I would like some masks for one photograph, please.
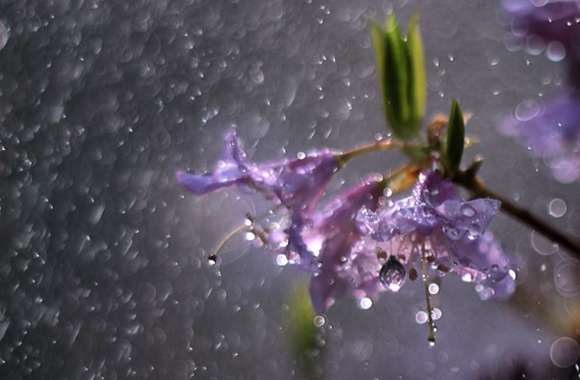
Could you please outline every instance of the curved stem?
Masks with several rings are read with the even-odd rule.
[[[365,144],[354,148],[343,153],[339,157],[340,161],[344,163],[355,157],[369,153],[379,151],[391,149],[397,147],[401,147],[402,145],[399,141],[391,138],[385,138],[372,143]]]
[[[502,196],[487,188],[481,179],[472,176],[468,176],[463,173],[455,177],[454,181],[468,190],[474,195],[480,197],[487,197],[496,199],[502,202],[501,209],[512,217],[524,224],[532,228],[546,237],[555,243],[566,249],[576,257],[580,259],[580,242],[551,226],[525,209],[515,204],[510,200]]]

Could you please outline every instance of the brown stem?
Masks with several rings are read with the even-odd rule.
[[[352,158],[369,153],[378,151],[391,149],[395,147],[399,147],[403,145],[399,141],[389,138],[385,138],[372,143],[365,144],[357,147],[345,152],[340,155],[340,161],[345,162]]]
[[[555,243],[566,249],[576,257],[580,259],[580,242],[568,236],[545,222],[525,209],[515,204],[511,201],[487,188],[481,179],[461,173],[455,178],[455,182],[467,189],[474,195],[478,197],[487,197],[496,199],[502,202],[501,209],[512,217],[524,224],[532,228],[546,237]]]

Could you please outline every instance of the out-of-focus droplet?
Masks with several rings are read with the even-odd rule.
[[[565,201],[556,197],[549,202],[548,206],[548,210],[550,215],[555,218],[559,218],[564,216],[566,214],[567,210],[567,205]]]
[[[540,105],[538,101],[531,99],[525,100],[518,104],[515,109],[514,114],[515,118],[520,121],[528,121],[532,119],[538,115],[540,111]]]
[[[10,31],[6,25],[1,21],[0,22],[0,50],[4,48],[6,45],[8,41],[10,33]]]
[[[371,308],[373,304],[372,300],[371,299],[367,297],[363,297],[358,301],[358,305],[360,309],[365,310],[367,310]]]
[[[424,311],[421,310],[416,313],[415,318],[416,323],[420,324],[424,324],[427,322],[428,318],[428,314]]]
[[[428,287],[429,292],[431,295],[435,295],[438,294],[439,290],[439,286],[435,283],[430,283]]]
[[[571,366],[575,364],[578,359],[580,355],[580,347],[577,342],[573,339],[569,337],[560,337],[551,344],[550,351],[550,358],[553,364],[561,368],[566,368]]]
[[[552,255],[557,252],[559,249],[558,245],[552,242],[544,237],[540,234],[533,230],[530,235],[531,244],[535,251],[541,255],[547,256]]]
[[[560,261],[554,269],[554,282],[557,290],[563,297],[576,297],[580,295],[580,264],[575,261]]]
[[[317,327],[322,327],[325,323],[326,322],[325,317],[320,315],[316,315],[313,320],[314,325]]]
[[[547,55],[548,59],[554,62],[559,62],[563,60],[566,56],[566,51],[565,47],[561,42],[557,41],[553,41],[548,44],[548,46],[546,52],[546,57]]]

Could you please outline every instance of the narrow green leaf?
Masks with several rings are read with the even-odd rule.
[[[457,101],[453,100],[450,112],[446,138],[445,155],[445,159],[444,161],[447,169],[450,175],[455,175],[459,168],[464,148],[465,130],[463,114]]]
[[[322,348],[319,344],[317,339],[318,329],[314,324],[315,313],[311,304],[307,284],[301,284],[296,287],[288,302],[289,310],[287,324],[290,347],[295,359],[302,368],[304,377],[308,379],[318,379],[316,365],[322,360],[323,353]]]
[[[388,81],[387,74],[388,69],[386,68],[387,63],[386,59],[387,49],[387,42],[385,32],[382,27],[377,22],[371,22],[371,37],[376,59],[376,71],[383,97],[383,100],[387,122],[391,125],[396,122],[396,120],[393,115],[394,111],[390,100],[391,96],[389,92],[390,87],[387,85]]]
[[[410,69],[412,82],[411,85],[411,103],[413,110],[413,118],[420,122],[423,118],[425,114],[426,104],[426,95],[427,91],[426,80],[425,57],[422,39],[419,24],[419,14],[415,13],[409,20],[407,39],[407,43],[409,51],[410,61]]]
[[[386,84],[390,97],[389,101],[393,110],[393,115],[394,123],[391,123],[391,127],[396,136],[403,139],[408,139],[415,136],[415,132],[408,128],[411,114],[411,110],[409,106],[409,82],[410,84],[409,71],[408,56],[406,44],[402,37],[399,25],[394,14],[390,14],[386,23],[386,67],[387,71],[386,76]]]

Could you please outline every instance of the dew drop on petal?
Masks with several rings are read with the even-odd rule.
[[[548,209],[550,216],[554,217],[555,218],[560,218],[564,216],[566,214],[567,210],[567,205],[565,201],[559,198],[555,198],[550,201],[548,205]]]
[[[384,286],[391,291],[398,292],[403,284],[405,280],[406,271],[404,267],[398,259],[391,255],[387,261],[382,267],[379,274],[379,279]]]
[[[577,342],[573,339],[569,337],[560,337],[553,342],[550,348],[550,358],[554,365],[561,368],[566,368],[571,366],[575,364],[578,359],[580,355],[580,347]]]
[[[476,210],[471,206],[466,204],[461,206],[461,212],[463,216],[468,217],[474,217],[476,214]]]

